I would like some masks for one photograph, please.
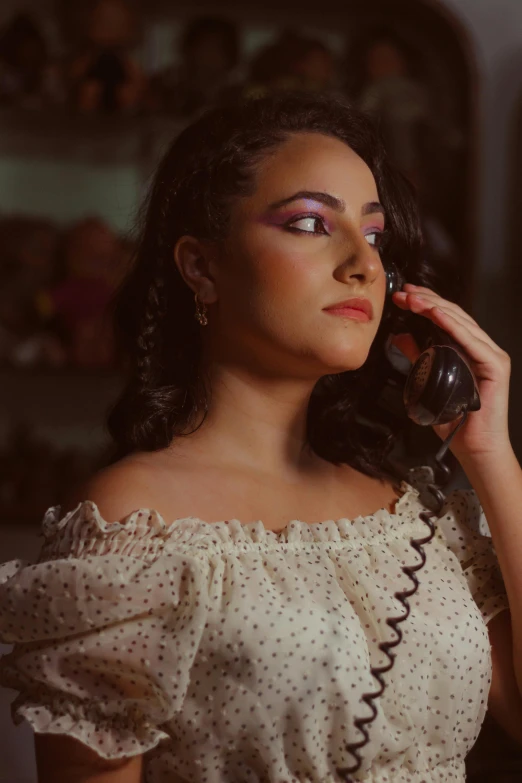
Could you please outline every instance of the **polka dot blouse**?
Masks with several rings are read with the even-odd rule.
[[[370,713],[360,696],[376,689],[369,668],[387,662],[377,643],[395,637],[384,619],[404,613],[393,593],[412,586],[400,566],[419,562],[409,538],[424,538],[428,530],[417,514],[428,506],[430,468],[411,470],[393,514],[383,508],[370,516],[310,523],[293,520],[280,532],[268,531],[260,521],[242,525],[237,519],[213,523],[190,517],[167,523],[154,510],[138,509],[120,522],[105,522],[94,503],[85,501],[61,519],[58,506],[47,510],[43,524],[45,541],[38,564],[6,563],[0,569],[0,640],[15,647],[2,658],[0,683],[20,692],[12,705],[15,722],[25,718],[37,732],[71,735],[109,760],[144,753],[146,783],[335,783],[336,769],[354,763],[344,744],[362,738],[352,720]],[[477,737],[486,709],[491,677],[491,658],[486,623],[509,605],[490,538],[479,531],[485,523],[475,492],[460,489],[449,494],[434,539],[426,546],[427,566],[419,573],[421,588],[411,600],[411,616],[401,625],[404,635],[374,722],[358,779],[367,783],[445,783],[465,780],[464,759]]]

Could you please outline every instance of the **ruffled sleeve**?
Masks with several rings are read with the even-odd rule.
[[[86,501],[60,520],[58,507],[48,510],[43,525],[45,541],[39,562],[30,566],[14,560],[0,567],[0,640],[15,647],[0,662],[0,684],[20,691],[12,706],[14,722],[25,718],[36,732],[65,734],[76,738],[106,759],[142,754],[169,736],[162,727],[183,704],[193,663],[206,620],[207,604],[203,597],[205,579],[201,562],[175,545],[163,520],[156,512],[136,511],[121,522],[105,523],[94,504]]]
[[[439,524],[439,528],[444,535],[448,547],[458,558],[472,595],[486,624],[502,610],[509,608],[505,587],[491,537],[480,531],[488,528],[484,513],[474,490],[454,490],[447,498]]]
[[[481,613],[486,624],[499,612],[509,608],[505,587],[484,512],[474,490],[457,489],[448,494],[440,517],[437,522],[437,531],[440,539],[457,560],[460,566],[460,570]],[[433,481],[433,473],[429,467],[415,468],[410,474],[410,481],[419,491],[426,504],[430,506],[430,501],[426,488],[428,482]]]

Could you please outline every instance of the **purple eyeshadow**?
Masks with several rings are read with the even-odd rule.
[[[304,206],[300,208],[294,207],[290,207],[265,214],[259,221],[266,225],[281,226],[294,219],[306,217],[308,213],[313,213],[322,219],[324,225],[326,230],[331,233],[331,226],[323,210],[323,204],[317,201],[310,199],[303,199],[299,202]],[[383,233],[383,227],[379,225],[365,227],[365,236],[372,233]]]
[[[314,212],[323,220],[326,230],[330,231],[329,223],[322,209],[323,205],[318,202],[311,200],[303,200],[304,207],[300,208],[294,208],[283,210],[278,210],[262,217],[261,221],[265,224],[280,226],[291,220],[301,217],[305,217],[307,212]]]

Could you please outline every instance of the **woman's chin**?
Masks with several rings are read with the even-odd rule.
[[[348,351],[344,350],[326,356],[322,356],[323,363],[327,368],[325,374],[335,374],[345,372],[358,370],[365,362],[368,356],[368,351],[362,352],[359,350]]]
[[[374,335],[364,334],[358,330],[342,330],[342,334],[337,333],[337,330],[331,330],[316,335],[314,341],[314,353],[321,363],[327,367],[329,373],[338,373],[357,370],[366,362],[372,345]]]

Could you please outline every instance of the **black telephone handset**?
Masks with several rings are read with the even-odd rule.
[[[416,423],[424,426],[451,422],[461,417],[455,428],[444,442],[434,458],[447,479],[449,470],[442,460],[453,437],[466,420],[468,413],[480,409],[480,399],[474,374],[461,348],[442,329],[432,326],[428,343],[409,371],[403,391],[403,398],[407,414]],[[409,598],[417,592],[420,582],[415,574],[424,567],[427,558],[423,547],[433,539],[437,531],[432,518],[440,516],[443,511],[445,496],[435,482],[427,486],[436,501],[434,512],[420,511],[419,516],[430,532],[424,539],[411,539],[410,543],[422,560],[411,566],[402,566],[402,570],[412,581],[414,587],[395,593],[395,597],[406,610],[402,616],[387,618],[386,623],[397,634],[394,639],[379,644],[379,649],[387,655],[389,662],[381,666],[371,668],[371,673],[379,685],[376,691],[361,696],[372,714],[355,718],[354,725],[363,736],[358,740],[345,743],[345,748],[356,759],[351,766],[335,769],[345,783],[356,783],[352,775],[360,769],[362,762],[361,750],[370,742],[368,727],[377,717],[376,700],[383,695],[386,685],[383,676],[392,669],[396,655],[392,650],[400,644],[403,637],[400,626],[410,615]],[[401,290],[405,281],[397,268],[390,264],[387,270],[387,293],[389,301],[393,292]],[[389,302],[386,316],[391,312]]]
[[[443,330],[433,325],[429,341],[421,354],[410,369],[403,391],[403,399],[407,414],[413,421],[422,426],[447,423],[455,420],[462,415],[464,421],[468,412],[479,410],[481,405],[475,376],[463,351]],[[387,271],[387,295],[390,300],[393,292],[401,290],[405,280],[395,265],[389,264]],[[449,440],[444,443],[444,450],[437,455],[439,459],[449,446]],[[451,437],[461,428],[459,423]]]

